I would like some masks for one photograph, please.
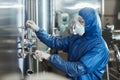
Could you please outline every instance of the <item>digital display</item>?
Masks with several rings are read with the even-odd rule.
[[[64,16],[63,21],[67,21],[67,17],[65,17]]]

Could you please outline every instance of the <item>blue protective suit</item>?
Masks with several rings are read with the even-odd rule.
[[[101,80],[105,70],[107,62],[108,62],[108,48],[103,38],[102,39],[101,28],[100,30],[101,24],[99,16],[95,10],[91,8],[84,8],[79,11],[79,15],[85,20],[85,34],[82,36],[78,35],[72,35],[65,38],[57,38],[53,36],[48,35],[43,29],[41,29],[37,32],[36,33],[39,39],[48,46],[52,48],[53,49],[62,50],[68,53],[68,61],[63,60],[59,55],[55,54],[51,55],[50,59],[49,60],[51,63],[59,69],[63,71],[73,80]]]

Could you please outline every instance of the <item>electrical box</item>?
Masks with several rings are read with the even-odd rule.
[[[69,14],[67,13],[61,13],[59,14],[58,15],[58,28],[59,26],[61,30],[62,29],[63,32],[67,26],[68,28],[69,22]]]

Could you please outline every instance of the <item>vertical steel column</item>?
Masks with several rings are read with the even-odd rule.
[[[38,7],[39,7],[38,11],[39,15],[38,14],[39,18],[39,21],[38,19],[39,23],[39,27],[43,28],[45,31],[49,33],[49,25],[50,27],[49,22],[50,18],[49,20],[50,16],[50,12],[49,14],[50,10],[49,3],[50,5],[49,1],[51,0],[38,0],[38,4],[39,2]]]
[[[106,67],[108,68],[106,68],[107,70],[107,80],[110,80],[109,75],[109,70],[108,63]]]
[[[105,2],[106,1],[102,0],[101,5],[101,20],[102,24],[100,25],[104,26],[104,20],[105,8],[104,9],[105,5],[104,6]],[[103,28],[103,27],[102,26],[102,28]]]
[[[54,0],[50,0],[50,32],[53,36],[55,33],[54,31],[55,27],[55,2],[57,1]]]
[[[36,23],[38,26],[38,0],[36,0],[36,4],[35,2],[36,6],[35,8],[37,9],[35,9],[36,11]],[[39,72],[39,61],[37,60],[36,65],[36,69],[38,75]],[[39,45],[38,46],[39,39],[38,41],[38,38],[36,44],[37,42],[36,46],[37,44],[37,50]]]
[[[28,73],[31,74],[33,73],[33,61],[31,56],[32,52],[32,43],[31,45],[32,37],[32,31],[29,27],[27,30],[28,34],[27,33],[28,39],[28,45],[30,45],[29,50],[29,66]],[[34,10],[34,2],[33,1],[35,0],[28,0],[27,3],[28,17],[29,20],[33,20],[34,22],[34,12],[33,14]]]

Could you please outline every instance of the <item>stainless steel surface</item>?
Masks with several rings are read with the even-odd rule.
[[[119,41],[120,39],[120,30],[114,30],[112,35],[112,39],[117,40]]]
[[[105,1],[103,0],[101,2],[101,24],[104,25],[104,20],[105,8]]]
[[[110,80],[109,73],[109,68],[107,63],[106,70],[107,80]]]
[[[50,24],[49,26],[50,32],[50,34],[54,35],[55,34],[54,30],[55,26],[55,0],[50,0],[50,22],[49,20]]]
[[[17,3],[22,0],[0,0],[0,3],[7,3],[5,2],[10,3]]]
[[[17,39],[19,34],[18,33],[18,28],[16,27],[19,27],[19,23],[21,22],[21,18],[20,18],[21,16],[19,14],[22,7],[23,6],[19,5],[20,0],[0,0],[0,76],[4,75],[5,74],[17,72],[19,72],[18,62],[17,51],[18,53],[17,49],[18,45],[17,44]]]
[[[59,11],[57,10],[61,11],[66,12],[70,14],[74,14],[75,13],[80,9],[83,7],[88,6],[95,8],[98,8],[100,10],[99,8],[101,8],[101,1],[99,0],[63,0],[65,1],[61,0],[57,1],[59,0],[55,0],[56,4],[55,2],[56,6],[55,4],[55,10]],[[90,6],[93,5],[95,6]],[[88,5],[87,6],[87,4],[88,4]],[[90,4],[90,5],[89,6],[89,4]]]
[[[49,2],[50,3],[49,1],[51,0],[39,0],[38,3],[38,17],[39,27],[41,27],[49,33],[49,20],[50,22],[49,18],[50,20],[50,14],[49,16],[50,10]]]

